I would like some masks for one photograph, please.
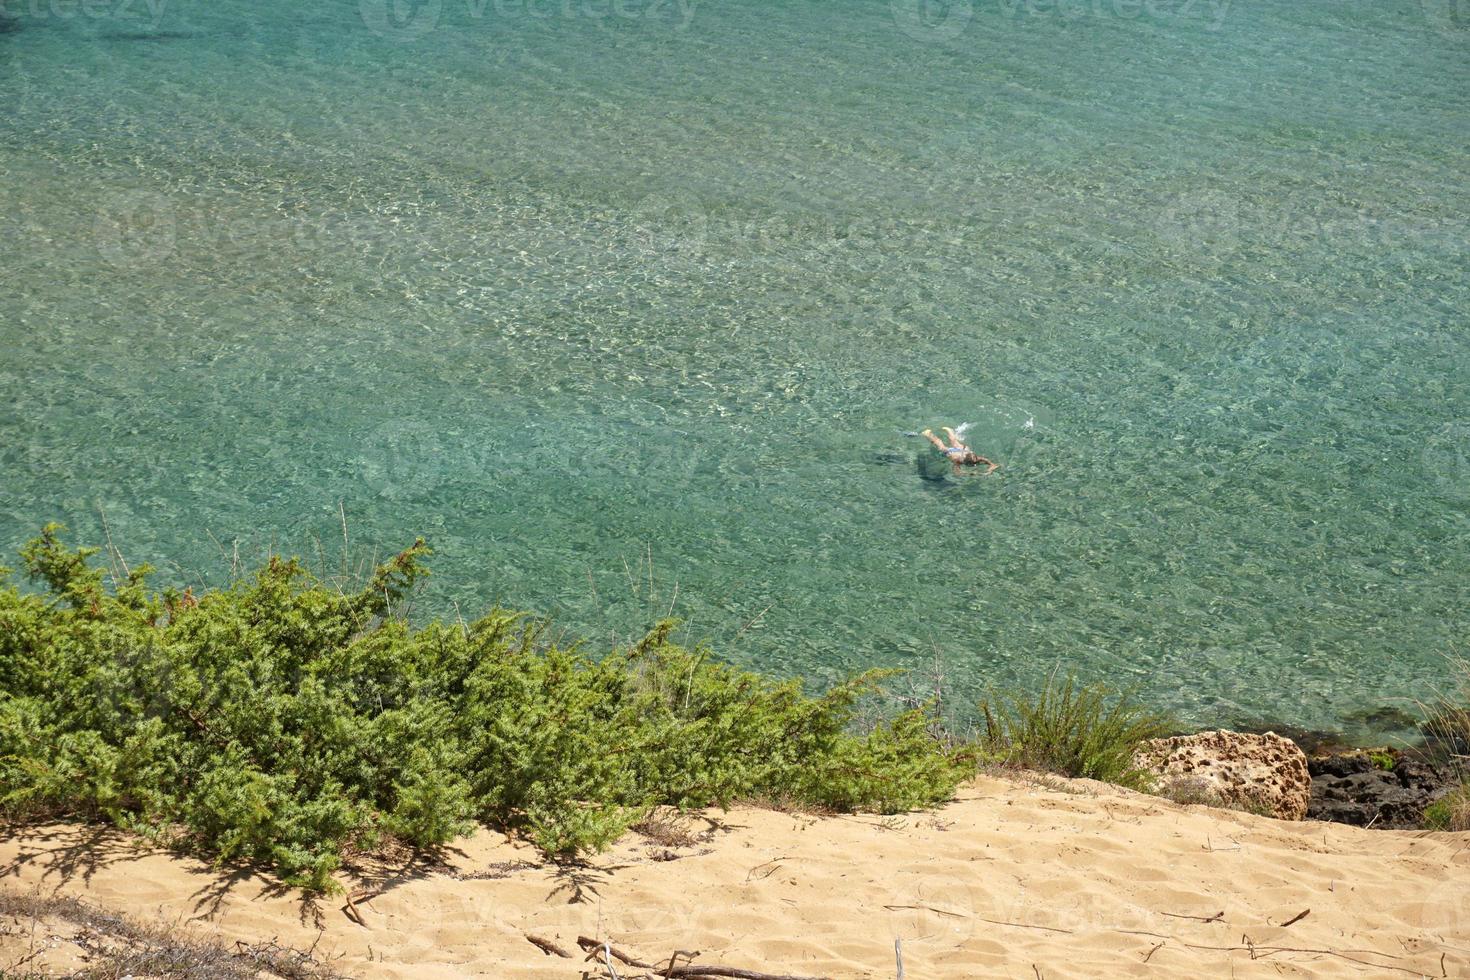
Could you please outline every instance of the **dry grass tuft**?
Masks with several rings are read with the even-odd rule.
[[[1425,822],[1431,829],[1461,832],[1470,831],[1470,782],[1464,782],[1428,808],[1425,813]]]
[[[1176,776],[1166,780],[1155,787],[1153,794],[1181,805],[1200,805],[1214,808],[1234,810],[1260,816],[1274,816],[1271,807],[1263,800],[1252,797],[1242,800],[1233,800],[1222,796],[1214,790],[1207,780],[1196,776]]]
[[[1424,727],[1425,733],[1444,746],[1449,754],[1459,784],[1425,811],[1425,824],[1433,830],[1470,831],[1470,660],[1452,658],[1452,669],[1459,676],[1461,686],[1457,695],[1444,695],[1428,709],[1428,720]]]
[[[699,842],[693,831],[691,818],[676,809],[667,807],[659,807],[650,811],[644,819],[633,825],[631,829],[654,844],[664,847],[688,847]]]
[[[303,950],[281,945],[274,940],[254,944],[237,942],[232,949],[216,941],[191,936],[176,926],[141,923],[64,895],[24,895],[0,893],[0,930],[0,940],[24,938],[27,945],[20,958],[0,965],[0,976],[19,980],[120,980],[131,977],[164,980],[259,980],[263,977],[285,980],[339,980],[343,977],[316,956],[314,949]],[[45,968],[45,952],[59,945],[70,945],[88,965],[60,972]]]

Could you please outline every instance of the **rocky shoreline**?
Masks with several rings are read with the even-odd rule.
[[[1136,762],[1158,778],[1161,794],[1180,802],[1223,806],[1290,820],[1311,819],[1374,829],[1420,829],[1426,825],[1425,811],[1451,791],[1462,778],[1453,756],[1464,747],[1434,742],[1401,748],[1352,746],[1332,734],[1289,730],[1269,731],[1216,730],[1154,740],[1139,752]]]
[[[1306,818],[1376,829],[1419,829],[1425,826],[1425,810],[1457,786],[1464,773],[1455,766],[1454,755],[1465,753],[1470,747],[1438,736],[1404,713],[1383,709],[1379,716],[1369,716],[1364,720],[1381,722],[1395,728],[1420,729],[1417,742],[1372,746],[1354,745],[1339,733],[1287,728],[1275,729],[1296,744],[1306,756],[1312,786]]]

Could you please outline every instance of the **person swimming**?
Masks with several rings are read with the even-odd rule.
[[[956,473],[963,473],[965,467],[984,465],[988,468],[980,475],[988,475],[999,468],[998,464],[976,453],[962,441],[958,433],[949,427],[942,428],[950,440],[948,446],[928,428],[920,434],[926,438],[942,453],[950,460]]]

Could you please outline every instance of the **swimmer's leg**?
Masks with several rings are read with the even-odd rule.
[[[948,449],[943,442],[937,437],[933,433],[931,429],[926,429],[920,434],[927,438],[940,452],[944,452]]]
[[[965,448],[960,438],[952,428],[948,427],[943,427],[943,431],[948,435],[951,444],[951,448]]]

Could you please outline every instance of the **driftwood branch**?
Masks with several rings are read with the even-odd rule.
[[[592,954],[603,951],[626,965],[652,972],[656,977],[675,978],[723,977],[738,980],[825,980],[817,977],[775,974],[740,968],[700,964],[673,965],[662,967],[637,959],[605,942],[580,935],[577,939],[578,946]]]
[[[1396,960],[1402,958],[1390,954],[1372,950],[1349,950],[1343,951],[1320,948],[1300,948],[1279,946],[1257,945],[1244,938],[1244,945],[1225,946],[1188,943],[1173,936],[1147,931],[1118,929],[1114,931],[1124,934],[1148,936],[1157,939],[1173,941],[1184,947],[1191,949],[1248,953],[1251,959],[1262,959],[1281,953],[1301,953],[1330,956],[1381,970],[1390,970],[1422,977],[1426,975],[1425,971],[1372,962],[1348,954],[1355,953]],[[1445,954],[1441,954],[1441,972],[1445,973],[1443,962]]]
[[[342,907],[343,912],[360,926],[366,928],[367,924],[356,904],[350,894],[344,894],[345,903]]]
[[[686,958],[692,966],[694,960],[699,955],[699,951],[675,950],[671,955],[668,966],[664,972],[665,977],[672,976],[678,961],[681,957]]]
[[[1292,925],[1306,917],[1311,912],[1310,907],[1280,925],[1281,929]]]
[[[647,971],[651,977],[672,980],[679,978],[730,978],[734,980],[823,980],[823,978],[768,973],[755,970],[714,965],[700,965],[692,961],[699,954],[677,949],[665,967],[637,959],[605,942],[579,935],[577,944],[589,954],[588,959],[607,957],[609,969],[613,958],[632,968]],[[1358,954],[1396,961],[1403,958],[1373,950],[1340,950],[1310,947],[1294,947],[1258,944],[1245,935],[1239,945],[1220,945],[1185,942],[1174,936],[1142,930],[1114,929],[1117,933],[1152,937],[1162,941],[1152,946],[1142,957],[1145,964],[1171,940],[1186,949],[1247,953],[1251,960],[1264,959],[1280,954],[1302,954],[1332,957],[1363,966],[1417,976],[1427,975],[1423,971],[1361,958]],[[1049,926],[975,917],[991,924],[1073,935],[1072,930]],[[1223,922],[1224,911],[1208,917],[1170,913],[1160,914],[1207,923]],[[895,906],[884,906],[891,909],[923,909],[943,914],[943,910],[925,906]],[[901,976],[903,969],[901,943],[895,942],[895,954]],[[1300,921],[1310,913],[1308,908],[1281,925],[1285,927]],[[1447,976],[1443,952],[1440,959],[1441,974]],[[685,956],[690,962],[681,966],[678,961]],[[1040,971],[1033,964],[1033,970],[1039,977]]]
[[[1188,943],[1175,939],[1183,946],[1194,949],[1234,952],[1247,952],[1251,959],[1263,959],[1279,953],[1299,953],[1332,956],[1361,965],[1372,967],[1379,970],[1390,970],[1421,977],[1424,975],[1423,971],[1386,964],[1378,963],[1348,955],[1343,952],[1322,948],[1300,948],[1249,944],[1232,946],[1220,946]],[[1368,951],[1362,951],[1370,954],[1391,959],[1399,959],[1390,954]]]
[[[556,955],[563,958],[572,958],[572,954],[568,953],[565,949],[552,941],[538,936],[527,934],[525,938],[532,944],[536,946],[540,949],[547,955]]]

